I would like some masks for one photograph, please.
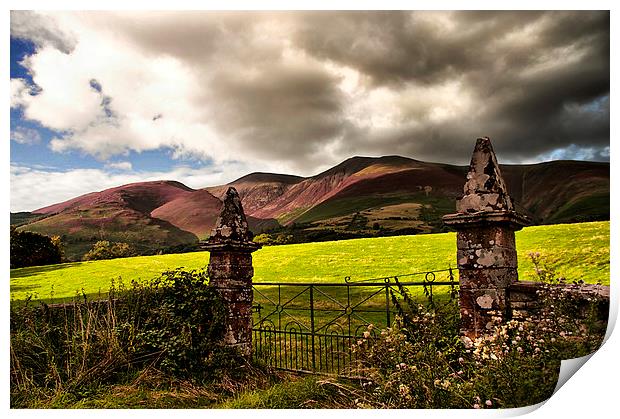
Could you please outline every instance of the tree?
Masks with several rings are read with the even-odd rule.
[[[66,261],[65,257],[64,248],[61,236],[57,235],[55,235],[51,237],[51,241],[53,245],[57,247],[59,254],[60,254],[61,262],[65,262]]]
[[[10,235],[10,269],[31,266],[38,266],[61,263],[62,258],[62,253],[61,249],[50,237],[36,233],[27,231],[19,231],[13,226],[11,226]]]
[[[104,240],[100,240],[94,244],[90,251],[83,256],[83,261],[110,259],[134,256],[136,251],[128,244],[120,242],[111,243],[111,242]]]

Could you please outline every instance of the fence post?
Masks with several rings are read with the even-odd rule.
[[[210,285],[216,289],[220,295],[226,308],[225,331],[222,344],[229,347],[237,348],[242,355],[250,358],[252,351],[252,303],[253,299],[252,280],[254,272],[252,264],[252,253],[262,246],[251,241],[250,233],[239,195],[234,188],[230,187],[226,193],[222,209],[209,238],[201,247],[210,252],[208,271],[210,279]]]
[[[501,174],[499,166],[489,138],[477,138],[464,189],[464,195],[456,204],[457,213],[444,216],[443,222],[457,231],[457,262],[459,270],[459,302],[461,318],[461,333],[470,338],[482,336],[493,328],[493,323],[504,319],[506,307],[506,288],[518,280],[517,257],[514,232],[529,224],[529,220],[516,212]]]
[[[390,309],[390,284],[386,283],[385,285],[385,289],[386,309],[386,327],[390,327],[392,326],[391,322]]]
[[[312,372],[316,372],[316,361],[315,338],[315,320],[314,315],[315,317],[314,308],[314,289],[313,285],[309,285],[310,297],[310,306],[311,328],[311,337],[312,359]]]

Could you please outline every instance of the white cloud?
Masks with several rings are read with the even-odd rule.
[[[36,121],[61,133],[49,143],[52,151],[80,150],[104,160],[131,150],[140,151],[166,147],[181,148],[222,161],[231,155],[232,144],[228,143],[224,146],[222,139],[216,137],[208,123],[203,120],[204,106],[199,105],[199,95],[204,93],[200,82],[190,65],[168,55],[146,53],[133,43],[108,30],[107,25],[94,15],[74,13],[48,15],[59,26],[78,34],[78,41],[70,53],[61,52],[52,44],[43,43],[37,52],[24,61],[40,91],[33,96],[20,80],[12,81],[12,106],[22,106],[25,118]],[[92,86],[93,80],[102,87],[100,92]]]
[[[10,81],[10,104],[11,108],[16,108],[24,106],[27,104],[27,99],[30,94],[31,90],[24,79],[18,78],[11,78]]]
[[[69,33],[60,30],[56,23],[51,17],[30,11],[20,11],[11,11],[11,37],[26,38],[32,40],[37,46],[48,45],[52,45],[56,48],[64,52],[70,52],[74,46],[76,41]]]
[[[132,170],[132,163],[128,161],[122,161],[120,162],[114,162],[108,163],[104,165],[104,168],[109,169],[123,170],[125,171]]]
[[[33,96],[24,88],[16,102],[22,104],[25,118],[37,121],[52,129],[60,131],[79,131],[84,130],[103,116],[103,111],[100,105],[101,99],[98,93],[91,87],[89,82],[93,77],[89,75],[89,71],[75,61],[71,59],[72,55],[63,53],[51,46],[44,46],[33,55],[25,60],[25,65],[32,72],[34,81],[42,90]]]
[[[220,119],[242,116],[243,111],[226,107],[243,105],[244,97],[236,99],[227,91],[217,92],[217,86],[223,85],[220,79],[246,71],[253,73],[257,88],[262,89],[263,70],[250,67],[238,50],[259,46],[261,55],[278,44],[277,31],[258,37],[249,36],[260,23],[251,23],[241,30],[241,36],[236,39],[220,34],[222,24],[215,15],[195,15],[180,29],[178,14],[157,14],[64,13],[51,12],[42,14],[41,22],[75,35],[77,40],[70,51],[57,49],[57,44],[37,39],[39,49],[22,63],[28,68],[39,91],[34,95],[21,80],[13,80],[11,106],[21,107],[25,118],[36,121],[60,134],[50,141],[50,148],[56,152],[79,150],[103,160],[129,152],[173,148],[175,156],[193,156],[210,159],[219,164],[229,160],[268,160],[264,148],[257,146],[252,134],[257,120],[253,115],[245,127],[238,123],[235,130],[224,129]],[[161,36],[165,27],[171,27],[165,36],[176,42],[158,42],[154,51],[148,37]],[[276,73],[292,64],[276,60],[263,63]],[[34,29],[29,28],[21,35],[33,36]],[[235,19],[230,19],[225,24],[236,26]],[[202,35],[213,35],[211,39],[203,39]],[[94,80],[100,89],[92,88]],[[111,29],[110,22],[119,24]],[[143,27],[144,31],[136,31],[136,27]],[[257,99],[264,92],[257,91]],[[270,116],[266,109],[264,117]]]
[[[27,145],[37,144],[41,142],[41,135],[37,130],[25,127],[19,126],[12,130],[11,131],[10,138],[11,140],[21,144],[29,144]]]

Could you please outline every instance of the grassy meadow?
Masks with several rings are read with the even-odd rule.
[[[343,282],[346,275],[354,280],[444,269],[456,266],[456,242],[455,233],[433,234],[362,239],[265,247],[254,253],[255,282]],[[30,296],[36,299],[51,300],[70,299],[82,290],[89,295],[106,293],[113,281],[118,284],[119,278],[127,285],[133,280],[141,281],[156,277],[163,271],[180,267],[187,269],[200,269],[206,267],[209,257],[208,251],[191,253],[136,257],[111,260],[70,263],[55,265],[14,269],[10,272],[10,286],[11,300],[22,300]],[[609,284],[609,251],[610,233],[609,222],[586,223],[528,227],[516,233],[519,258],[519,275],[522,280],[535,279],[533,266],[528,256],[528,252],[540,252],[544,260],[557,269],[558,274],[570,280],[583,280],[589,283]]]

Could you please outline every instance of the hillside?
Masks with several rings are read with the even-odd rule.
[[[199,238],[203,239],[209,235],[221,210],[222,205],[222,201],[204,189],[195,191],[190,194],[184,195],[169,201],[154,210],[150,213],[151,217],[166,221],[178,228],[192,233]],[[248,225],[252,231],[261,231],[264,229],[277,227],[278,223],[273,220],[262,220],[248,215]]]
[[[454,211],[456,199],[461,196],[468,167],[424,162],[397,156],[387,156],[375,158],[354,157],[318,175],[302,179],[295,178],[285,182],[273,175],[269,178],[250,175],[229,184],[236,187],[242,186],[242,201],[249,204],[245,211],[255,217],[277,219],[284,227],[283,232],[294,235],[297,241],[306,241],[442,231],[441,217]],[[609,219],[609,164],[577,161],[556,161],[530,165],[501,165],[503,174],[518,209],[530,216],[536,224],[560,223]],[[208,189],[221,192],[228,185]],[[252,179],[250,188],[248,182],[243,179]]]
[[[20,225],[20,229],[63,236],[70,257],[78,259],[99,239],[133,243],[141,252],[150,252],[167,247],[194,243],[206,237],[213,226],[221,206],[221,198],[229,186],[234,186],[240,194],[252,232],[259,233],[265,231],[299,242],[445,231],[440,217],[454,211],[456,199],[461,196],[468,167],[424,162],[398,156],[353,157],[319,174],[309,177],[264,173],[252,173],[227,184],[195,190],[175,181],[141,182],[91,193],[27,213],[12,214],[11,222]],[[578,161],[554,161],[531,165],[502,165],[501,169],[517,208],[531,217],[535,224],[609,220],[609,164]]]
[[[415,161],[410,159],[389,156],[391,157],[372,158],[358,157],[351,158],[332,168],[315,176],[307,178],[290,187],[282,194],[252,214],[261,217],[269,217],[278,219],[281,223],[286,224],[293,222],[307,211],[321,203],[337,195],[349,186],[361,182],[365,182],[392,173],[407,170]],[[398,184],[391,184],[388,190],[396,191],[400,188]]]
[[[151,211],[172,200],[191,195],[195,191],[178,182],[168,181],[135,183],[88,194],[61,203],[35,210],[32,214],[44,215],[46,217],[20,227],[20,229],[38,232],[42,234],[62,236],[67,256],[71,259],[78,259],[98,240],[117,241],[131,243],[142,253],[160,247],[179,245],[198,241],[197,237],[192,233],[176,226],[164,219],[150,216]]]
[[[292,187],[305,179],[297,176],[265,173],[258,172],[247,175],[228,184],[219,186],[206,188],[210,193],[219,198],[222,199],[229,186],[234,186],[239,194],[242,200],[246,214],[253,214],[266,206],[271,202],[286,193]]]
[[[511,194],[518,204],[527,209],[534,218],[536,222],[545,224],[609,219],[609,195],[610,191],[609,180],[609,164],[583,161],[553,161],[534,165],[520,165],[501,166]]]
[[[57,204],[46,207],[33,211],[36,214],[55,214],[78,208],[104,206],[112,204],[125,206],[132,209],[140,212],[147,213],[169,201],[183,195],[190,194],[193,190],[179,182],[173,181],[156,181],[152,182],[143,182],[130,184],[108,189],[101,192],[94,192]]]
[[[140,253],[151,253],[168,247],[195,244],[200,239],[207,237],[214,224],[223,203],[206,190],[195,190],[175,181],[155,181],[134,183],[87,194],[56,204],[35,210],[31,213],[19,213],[12,215],[12,221],[19,222],[19,229],[33,231],[50,236],[58,234],[62,237],[67,257],[71,260],[79,260],[92,246],[97,240],[105,240],[131,243]],[[256,231],[276,227],[277,223],[272,220],[264,220],[248,217],[250,228]]]

